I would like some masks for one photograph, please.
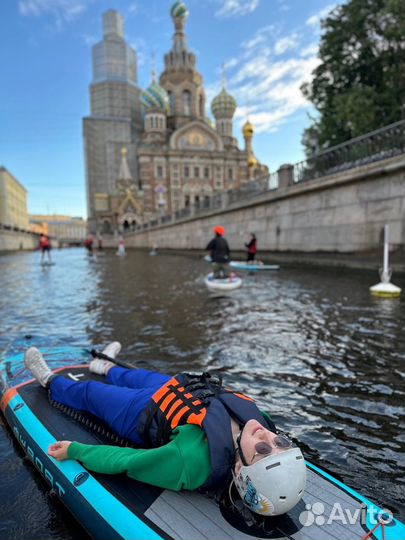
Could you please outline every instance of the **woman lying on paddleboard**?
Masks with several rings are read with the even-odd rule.
[[[59,441],[49,447],[48,454],[57,460],[76,459],[90,470],[108,474],[126,473],[131,478],[160,487],[174,490],[221,489],[233,481],[244,503],[253,512],[266,516],[286,513],[298,503],[304,492],[306,480],[306,465],[301,451],[286,437],[277,433],[275,425],[267,414],[261,412],[251,398],[223,387],[220,379],[207,373],[200,375],[181,373],[174,377],[141,369],[127,369],[116,365],[113,361],[122,347],[118,342],[113,342],[89,364],[90,372],[106,377],[106,383],[93,381],[77,382],[52,372],[38,349],[32,347],[25,352],[25,365],[43,387],[49,390],[51,399],[72,408],[90,413],[105,422],[118,434],[141,448],[83,444],[69,441]]]

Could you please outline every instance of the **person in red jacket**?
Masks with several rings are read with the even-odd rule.
[[[253,264],[255,260],[255,258],[257,251],[257,239],[254,233],[251,233],[250,237],[251,237],[249,242],[244,244],[247,249],[247,262]]]
[[[39,246],[41,250],[41,263],[45,263],[45,254],[47,254],[48,262],[51,262],[51,252],[50,254],[51,248],[51,244],[50,240],[48,236],[44,234],[41,234],[39,241]]]
[[[94,238],[93,234],[90,233],[87,237],[84,243],[85,246],[88,251],[89,256],[90,255],[93,255],[93,248]]]

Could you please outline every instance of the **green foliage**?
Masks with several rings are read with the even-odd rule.
[[[404,0],[349,0],[346,4],[337,6],[322,23],[323,33],[321,39],[319,56],[322,63],[314,70],[312,82],[302,85],[303,94],[312,102],[319,113],[319,117],[314,122],[303,134],[303,143],[308,153],[313,152],[316,138],[318,148],[326,148],[399,120],[403,117],[405,106],[405,13]]]

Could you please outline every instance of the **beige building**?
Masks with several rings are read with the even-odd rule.
[[[185,28],[188,12],[184,2],[176,1],[170,12],[174,25],[173,46],[164,57],[164,69],[158,81],[153,71],[151,85],[143,92],[137,86],[135,52],[124,42],[123,19],[116,11],[109,11],[104,16],[104,40],[93,48],[93,81],[91,87],[91,115],[84,119],[84,134],[89,228],[94,233],[110,233],[125,230],[157,216],[177,211],[189,206],[201,207],[205,205],[210,197],[229,189],[236,188],[268,173],[268,168],[255,157],[252,144],[254,128],[248,120],[243,127],[244,148],[240,149],[233,133],[233,117],[238,104],[225,87],[225,80],[220,92],[211,102],[211,111],[216,125],[206,116],[206,101],[203,78],[196,68],[196,55],[188,49]]]
[[[27,207],[27,191],[24,187],[5,167],[1,166],[0,169],[0,224],[27,230],[28,230],[29,222]]]
[[[72,243],[79,243],[83,242],[87,235],[87,221],[80,217],[75,217],[60,215],[30,215],[30,224],[33,229],[43,232],[53,238],[55,238],[61,242]]]

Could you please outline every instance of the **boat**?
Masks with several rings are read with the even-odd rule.
[[[261,262],[257,261],[253,263],[248,263],[245,261],[232,261],[228,264],[232,267],[239,270],[258,271],[276,271],[280,269],[280,265],[273,265],[265,264]]]
[[[212,272],[205,277],[204,281],[206,286],[210,291],[215,292],[227,292],[232,291],[242,286],[242,279],[234,273],[230,273],[229,277],[223,278],[215,278]]]
[[[95,418],[49,401],[48,394],[24,367],[23,351],[2,360],[0,364],[0,385],[1,409],[12,434],[37,471],[48,484],[52,493],[56,495],[95,540],[152,540],[159,539],[176,540],[187,539],[244,540],[266,538],[285,540],[347,540],[374,539],[399,540],[405,538],[405,526],[390,514],[315,465],[307,462],[307,484],[302,500],[287,514],[275,517],[264,517],[250,512],[234,494],[232,503],[227,490],[220,496],[195,492],[175,492],[143,484],[123,475],[100,474],[87,470],[76,460],[56,461],[47,454],[48,446],[58,440],[76,440],[83,443],[124,445],[128,444]],[[50,348],[41,347],[45,359],[54,371],[75,380],[100,380],[104,379],[88,371],[89,351],[83,348],[62,346]]]

